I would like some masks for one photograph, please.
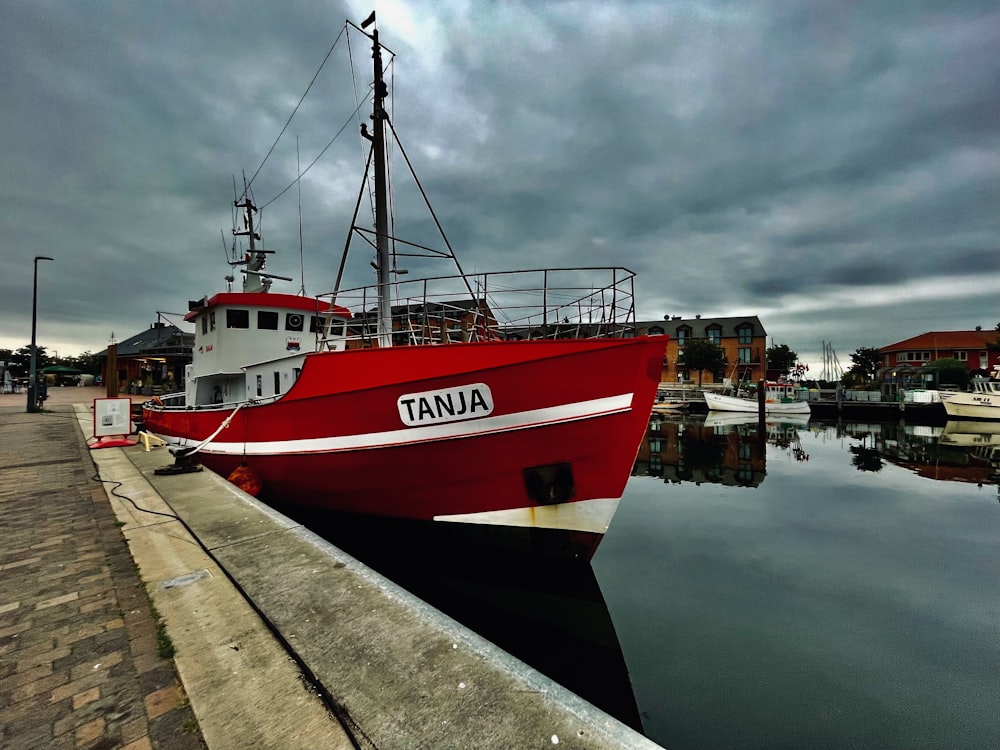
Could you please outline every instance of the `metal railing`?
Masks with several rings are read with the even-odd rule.
[[[463,276],[445,276],[398,281],[392,284],[392,335],[394,344],[441,344],[488,340],[624,337],[635,335],[634,273],[622,267],[596,267],[487,273]],[[334,304],[351,310],[353,317],[347,321],[330,314],[320,336],[320,348],[331,348],[346,337],[348,348],[373,345],[378,339],[377,285],[342,290],[329,296]]]

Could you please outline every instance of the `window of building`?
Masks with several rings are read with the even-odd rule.
[[[707,334],[708,340],[716,346],[720,346],[722,337],[720,328],[711,328],[707,330]]]
[[[657,453],[661,453],[663,449],[663,442],[661,438],[649,438],[649,447],[650,453],[656,454]]]
[[[954,351],[954,358],[960,361],[967,361],[968,357],[968,352],[963,350],[964,351]]]
[[[653,326],[648,329],[648,335],[662,335],[666,332],[662,327],[658,326]]]
[[[738,362],[746,364],[751,362],[751,347],[738,347]]]
[[[753,328],[750,326],[742,326],[737,329],[738,344],[748,344],[752,343],[753,333]]]
[[[250,319],[249,310],[243,309],[230,309],[226,311],[227,323],[227,328],[232,329],[249,329],[249,323]]]
[[[263,330],[277,330],[278,328],[279,313],[272,311],[258,311],[257,320],[257,328]]]
[[[679,347],[683,348],[686,339],[690,338],[691,334],[691,329],[688,327],[679,327],[677,330],[677,342]]]
[[[285,330],[290,331],[303,331],[304,317],[301,313],[287,313],[285,321]]]

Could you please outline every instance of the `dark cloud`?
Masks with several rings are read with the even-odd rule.
[[[624,265],[640,272],[640,314],[759,314],[772,337],[807,355],[832,339],[846,352],[939,328],[968,328],[1000,318],[997,306],[1000,121],[1000,12],[989,2],[757,2],[648,3],[580,6],[556,2],[458,5],[409,3],[378,17],[383,40],[396,53],[393,122],[451,241],[468,269],[577,264]],[[74,350],[103,348],[111,331],[124,335],[190,299],[221,288],[234,179],[253,176],[351,11],[337,4],[220,2],[202,6],[36,3],[0,8],[0,59],[5,116],[0,123],[5,168],[0,186],[7,272],[0,281],[0,347],[27,342],[32,255],[53,255],[40,280],[42,337]],[[270,203],[296,174],[296,138],[302,165],[312,162],[366,94],[369,49],[353,37],[354,81],[342,39],[283,138],[252,183],[258,204]],[[361,179],[356,119],[301,184],[308,290],[325,291],[331,283]],[[276,260],[276,273],[298,274],[298,192],[292,189],[263,211],[266,243],[287,251]],[[400,223],[418,211],[400,189],[396,215]],[[416,235],[428,239],[431,227],[422,216]],[[359,269],[350,283],[368,280]]]

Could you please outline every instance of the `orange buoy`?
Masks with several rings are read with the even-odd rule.
[[[228,481],[245,492],[253,497],[257,497],[261,492],[263,484],[260,475],[253,469],[246,464],[242,464],[235,469],[227,478]]]

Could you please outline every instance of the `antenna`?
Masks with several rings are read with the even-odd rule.
[[[300,277],[301,281],[300,294],[305,297],[304,274],[304,260],[303,237],[302,215],[301,192],[301,173],[299,149],[299,139],[296,135],[297,176],[298,206],[300,257]]]

